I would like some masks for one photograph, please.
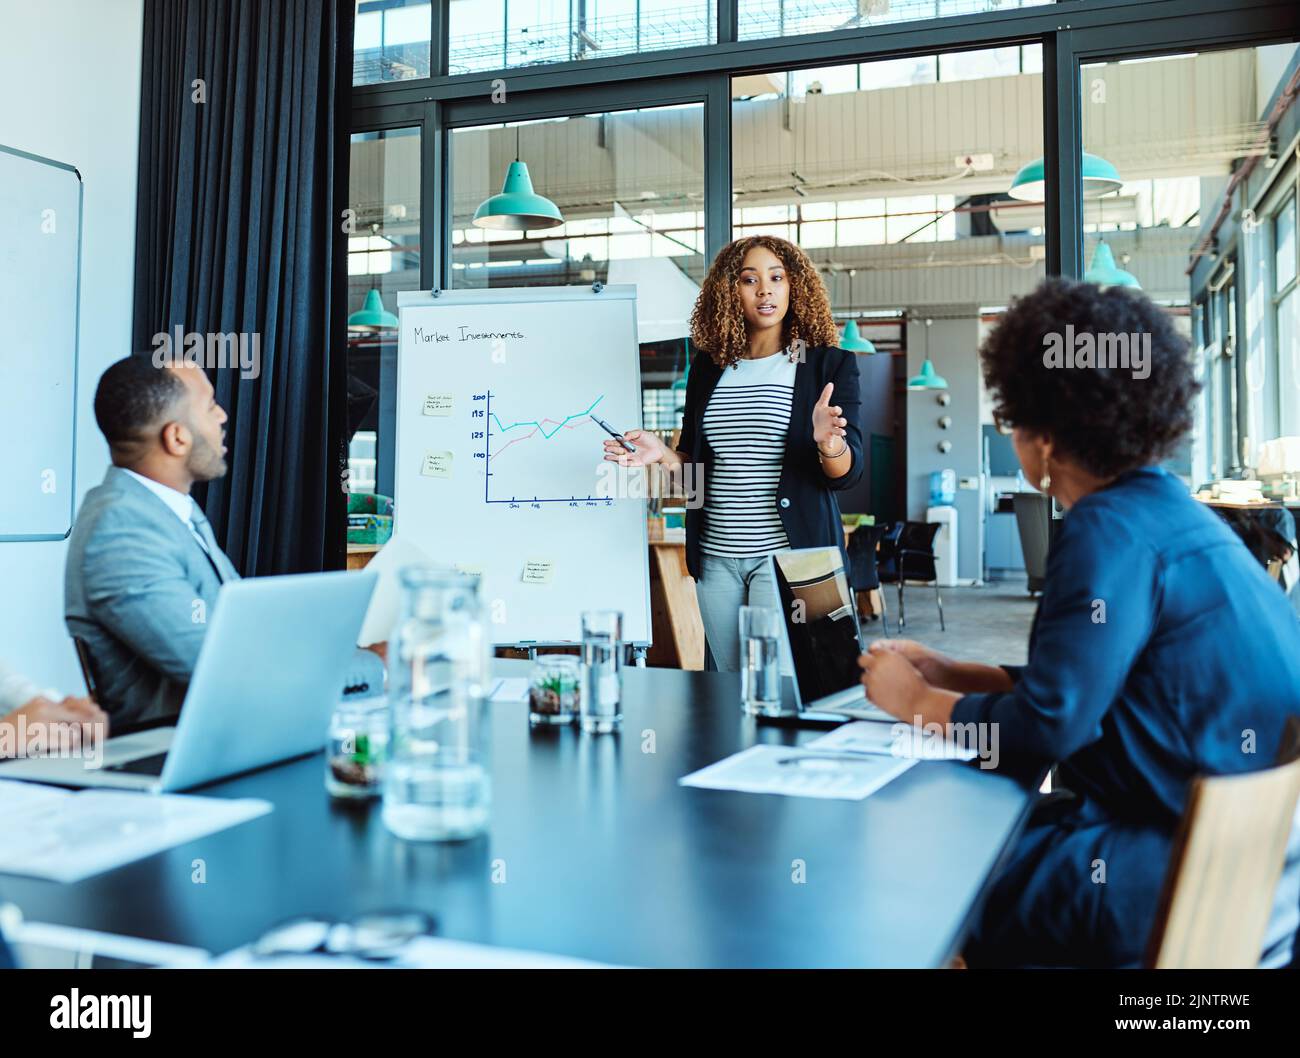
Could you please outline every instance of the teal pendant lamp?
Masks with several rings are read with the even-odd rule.
[[[474,225],[485,229],[522,231],[552,228],[564,222],[560,210],[552,201],[535,193],[527,167],[519,158],[517,129],[517,145],[516,160],[510,164],[500,193],[484,200],[478,207],[473,218]]]
[[[1090,264],[1083,277],[1086,282],[1093,283],[1102,287],[1124,287],[1141,290],[1141,286],[1136,277],[1116,264],[1112,251],[1108,243],[1102,238],[1095,249]]]
[[[361,309],[349,315],[347,322],[348,330],[374,332],[398,328],[398,318],[393,314],[385,310],[380,292],[377,288],[372,288],[368,293]]]
[[[839,347],[848,351],[873,354],[877,351],[873,343],[861,336],[857,320],[849,320],[845,325]]]
[[[945,390],[949,388],[947,381],[943,377],[938,375],[930,358],[928,349],[930,328],[932,320],[926,318],[926,355],[922,365],[920,373],[908,380],[907,387],[909,391],[926,390]]]
[[[1115,166],[1101,157],[1084,152],[1082,156],[1082,194],[1085,199],[1097,198],[1119,190],[1123,183]],[[1022,167],[1016,174],[1008,191],[1009,196],[1020,201],[1041,202],[1046,200],[1045,185],[1045,159],[1039,158]]]
[[[868,354],[873,354],[877,352],[875,345],[861,335],[856,319],[850,319],[845,324],[840,344],[840,348],[850,351]],[[850,289],[849,296],[850,308],[854,305],[853,291],[856,269],[849,269]]]
[[[927,357],[923,363],[920,373],[909,380],[907,386],[908,390],[916,390],[937,389],[941,390],[949,388],[946,379],[938,375],[931,360]]]

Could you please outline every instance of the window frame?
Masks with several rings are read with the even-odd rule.
[[[1037,43],[1043,47],[1044,152],[1047,175],[1046,273],[1076,277],[1083,273],[1079,69],[1084,62],[1203,49],[1227,48],[1295,39],[1294,0],[1063,0],[1055,4],[900,22],[777,39],[737,40],[738,0],[716,0],[717,44],[454,75],[446,74],[450,21],[444,4],[431,4],[431,68],[436,76],[353,87],[350,132],[368,129],[407,108],[424,109],[426,185],[439,209],[423,211],[431,218],[450,217],[447,195],[446,134],[450,127],[690,101],[705,101],[705,197],[706,255],[711,257],[731,238],[731,162],[730,85],[732,76]],[[427,286],[442,286],[449,263],[449,236],[425,242],[433,247]],[[593,100],[592,84],[601,85]]]
[[[449,26],[445,4],[431,4],[431,77],[358,86],[351,89],[351,118],[342,134],[421,124],[421,287],[447,289],[451,265],[449,135],[454,127],[686,103],[704,103],[705,257],[709,261],[732,239],[732,78],[746,75],[1007,47],[1041,45],[1044,137],[1046,274],[1077,278],[1083,274],[1081,71],[1086,63],[1195,51],[1222,50],[1296,40],[1295,0],[1058,0],[1056,4],[893,23],[776,39],[737,40],[738,0],[716,0],[717,44],[455,75],[448,75]],[[1204,278],[1194,274],[1190,296],[1198,298]]]
[[[1277,380],[1275,393],[1276,406],[1273,410],[1279,434],[1284,433],[1284,379],[1290,379],[1293,389],[1300,381],[1293,369],[1283,370],[1283,357],[1286,353],[1281,346],[1281,308],[1290,296],[1300,297],[1296,292],[1300,287],[1300,163],[1292,161],[1278,176],[1261,198],[1261,207],[1265,219],[1255,233],[1265,239],[1265,268],[1267,272],[1269,341],[1277,360],[1268,366]],[[1288,207],[1294,210],[1296,230],[1293,240],[1294,259],[1291,280],[1279,290],[1277,286],[1277,220]],[[1292,351],[1293,366],[1298,355]]]

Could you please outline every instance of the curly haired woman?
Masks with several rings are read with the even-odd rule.
[[[708,272],[691,316],[691,337],[699,350],[690,367],[682,431],[675,452],[651,432],[632,430],[625,435],[637,450],[630,454],[615,441],[605,441],[605,459],[636,467],[659,464],[672,473],[688,462],[704,477],[704,503],[686,514],[686,552],[710,649],[719,671],[739,669],[738,613],[742,604],[779,608],[766,557],[782,549],[844,544],[836,492],[858,484],[862,475],[859,375],[855,355],[836,347],[838,336],[822,281],[803,249],[771,235],[737,239],[720,252]]]

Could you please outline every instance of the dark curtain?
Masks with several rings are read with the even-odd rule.
[[[158,333],[243,334],[260,343],[260,373],[254,378],[236,368],[207,366],[218,400],[227,412],[228,474],[195,491],[225,551],[244,575],[310,571],[344,566],[347,504],[342,485],[346,456],[346,253],[341,224],[346,201],[354,7],[350,0],[145,0],[134,307],[134,350],[151,353]]]

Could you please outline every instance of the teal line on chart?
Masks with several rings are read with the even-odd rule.
[[[574,419],[579,419],[589,414],[604,398],[601,394],[590,407],[583,412],[568,416],[548,434],[538,421],[517,422],[504,427],[496,414],[492,412],[492,417],[496,422],[500,433],[520,426],[525,426],[529,425],[536,426],[542,433],[544,437],[548,439],[561,429],[569,422]],[[542,421],[556,421],[548,419]]]

